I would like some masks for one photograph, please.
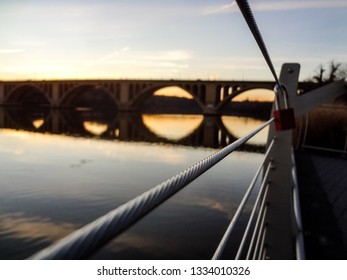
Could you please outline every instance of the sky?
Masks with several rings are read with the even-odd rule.
[[[0,80],[83,79],[155,79],[250,80],[274,80],[235,2],[231,0],[165,0],[94,0],[0,0]],[[297,62],[301,64],[300,80],[304,80],[313,75],[318,65],[334,60],[338,62],[347,63],[347,0],[248,0],[276,70],[279,74],[282,63],[289,62]]]

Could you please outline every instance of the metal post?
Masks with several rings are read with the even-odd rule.
[[[291,166],[292,130],[279,131],[275,131],[274,125],[272,124],[269,131],[269,142],[275,136],[276,142],[269,156],[269,162],[272,158],[274,168],[270,172],[268,178],[269,182],[268,205],[268,209],[265,221],[267,228],[267,233],[264,244],[266,251],[266,258],[271,259],[295,259],[295,236],[293,224],[293,216]],[[290,101],[292,95],[296,95],[297,90],[300,64],[283,64],[280,76],[280,83],[286,86],[289,99],[289,106],[291,106]],[[283,96],[280,95],[279,103],[284,104]]]

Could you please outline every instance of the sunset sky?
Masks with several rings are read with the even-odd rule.
[[[145,0],[101,0],[97,1],[85,0],[0,0],[0,80],[55,79],[113,78],[176,79],[271,80],[272,77],[244,20],[236,4],[230,0],[177,0],[173,1]],[[305,79],[312,75],[319,64],[328,62],[333,59],[339,62],[347,63],[347,0],[302,0],[298,1],[282,0],[249,0],[277,72],[283,62],[299,62],[302,66],[300,79]]]

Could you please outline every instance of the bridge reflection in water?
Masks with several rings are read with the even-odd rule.
[[[116,111],[86,110],[61,110],[45,108],[41,108],[37,110],[22,107],[0,108],[0,128],[9,128],[36,132],[67,135],[83,137],[96,137],[102,139],[135,142],[161,143],[187,146],[200,147],[218,148],[234,141],[259,125],[263,121],[247,117],[223,116],[180,115],[144,114],[124,113],[120,113]],[[266,140],[267,131],[265,131],[256,138],[252,139],[249,143],[244,145],[243,149],[247,151],[257,152],[262,151]]]

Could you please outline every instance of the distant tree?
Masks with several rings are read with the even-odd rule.
[[[322,64],[320,64],[317,68],[315,72],[317,73],[316,75],[312,77],[313,81],[319,83],[323,83],[324,81],[323,75],[324,75],[325,70]]]
[[[343,65],[337,70],[336,75],[336,79],[338,80],[342,80],[347,78],[347,63]]]
[[[326,65],[324,65],[320,64],[315,71],[315,75],[311,78],[308,80],[310,81],[318,83],[328,83],[340,80],[347,78],[347,64],[338,63],[333,60]]]
[[[341,63],[336,63],[333,61],[331,61],[329,65],[329,71],[328,75],[329,75],[327,79],[327,82],[332,82],[337,80],[337,75],[336,75],[338,70],[340,69],[341,65]]]

